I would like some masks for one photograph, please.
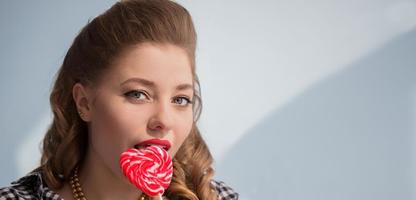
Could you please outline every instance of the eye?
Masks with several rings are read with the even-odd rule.
[[[192,102],[189,98],[185,97],[178,97],[174,99],[174,102],[180,104],[180,105],[185,107],[186,106],[191,105],[189,104],[193,104],[193,100]]]
[[[144,96],[146,98],[147,98],[147,94],[145,92],[137,90],[134,90],[130,91],[124,94],[125,96],[132,97],[138,100],[144,100],[146,99],[142,99],[139,97]]]

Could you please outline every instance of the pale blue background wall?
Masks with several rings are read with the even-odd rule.
[[[217,179],[224,180],[241,194],[241,199],[327,200],[372,199],[382,200],[401,199],[405,200],[416,199],[416,0],[361,0],[339,1],[319,0],[306,2],[294,0],[266,1],[203,1],[179,0],[193,15],[199,36],[197,55],[198,71],[201,80],[204,105],[200,126],[216,160]],[[5,185],[23,175],[36,165],[40,156],[39,143],[51,119],[48,99],[53,77],[74,37],[86,22],[112,5],[113,1],[73,1],[72,2],[42,1],[0,1],[0,131],[1,135],[0,148],[0,185]]]

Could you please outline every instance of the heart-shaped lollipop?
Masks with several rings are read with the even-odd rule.
[[[138,149],[132,148],[127,150],[120,155],[120,165],[124,175],[128,178],[131,183],[133,184],[140,190],[146,194],[151,197],[161,196],[169,185],[171,181],[173,172],[173,167],[172,160],[168,153],[163,149],[157,146],[150,146],[144,149]]]

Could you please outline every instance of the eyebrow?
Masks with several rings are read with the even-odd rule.
[[[153,82],[149,80],[141,78],[135,77],[133,78],[131,78],[121,83],[120,86],[121,86],[127,83],[132,82],[136,82],[145,86],[152,88],[156,88],[156,84]],[[181,84],[176,87],[176,90],[184,90],[191,89],[194,87],[190,84]]]

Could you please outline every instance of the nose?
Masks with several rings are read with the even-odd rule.
[[[154,135],[157,137],[162,137],[168,133],[173,127],[173,113],[172,109],[169,104],[170,103],[164,103],[160,102],[158,103],[154,103],[155,107],[154,111],[149,120],[148,127],[150,134]]]

